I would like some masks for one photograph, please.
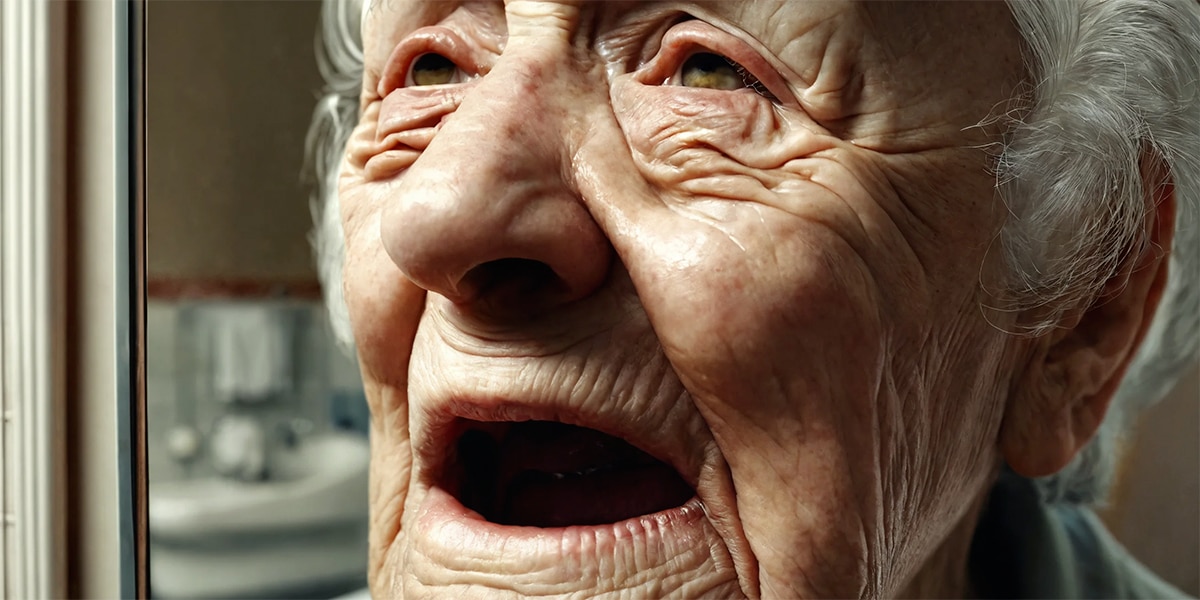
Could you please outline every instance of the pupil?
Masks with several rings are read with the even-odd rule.
[[[732,72],[732,68],[725,58],[712,53],[697,53],[688,58],[685,64],[685,68],[696,69],[706,73],[710,73],[722,70]]]
[[[418,85],[433,85],[449,83],[456,69],[455,63],[440,54],[429,53],[418,57],[414,62],[412,68],[413,81]]]
[[[686,59],[681,69],[682,79],[682,84],[689,87],[700,87],[723,90],[733,90],[745,87],[745,83],[733,65],[725,58],[719,55],[711,53],[697,53]]]

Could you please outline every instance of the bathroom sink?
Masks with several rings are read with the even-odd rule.
[[[272,453],[268,479],[256,483],[216,477],[154,483],[149,486],[149,516],[152,595],[163,598],[241,598],[300,597],[317,589],[335,590],[361,586],[366,570],[368,441],[359,433],[316,434],[291,449]]]
[[[225,535],[251,535],[308,526],[317,527],[362,518],[367,512],[367,472],[369,449],[366,439],[357,434],[331,433],[317,436],[275,456],[269,480],[259,482],[248,482],[216,477],[158,483],[150,485],[149,521],[151,537],[161,539],[185,540]]]

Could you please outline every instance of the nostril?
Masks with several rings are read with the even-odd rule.
[[[506,258],[491,261],[478,265],[469,270],[459,283],[460,297],[468,302],[483,304],[491,308],[509,312],[514,310],[523,311],[554,303],[569,292],[567,283],[547,264],[536,260],[520,258]]]

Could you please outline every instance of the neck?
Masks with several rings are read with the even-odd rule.
[[[972,592],[968,572],[970,548],[977,524],[988,496],[986,489],[975,500],[947,537],[902,590],[898,597],[914,599],[955,598],[971,598]]]

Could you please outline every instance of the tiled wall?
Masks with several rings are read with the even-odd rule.
[[[196,301],[150,301],[147,305],[147,388],[148,458],[151,481],[166,481],[212,473],[204,444],[215,420],[223,414],[234,413],[249,415],[261,422],[271,443],[283,443],[285,428],[300,432],[300,438],[334,427],[365,432],[366,410],[356,363],[334,344],[320,302],[262,301],[273,311],[282,311],[294,325],[293,390],[258,403],[233,405],[215,398],[213,380],[212,310],[232,302]],[[168,434],[176,427],[190,427],[200,434],[201,445],[197,457],[190,461],[176,460],[167,449]]]

